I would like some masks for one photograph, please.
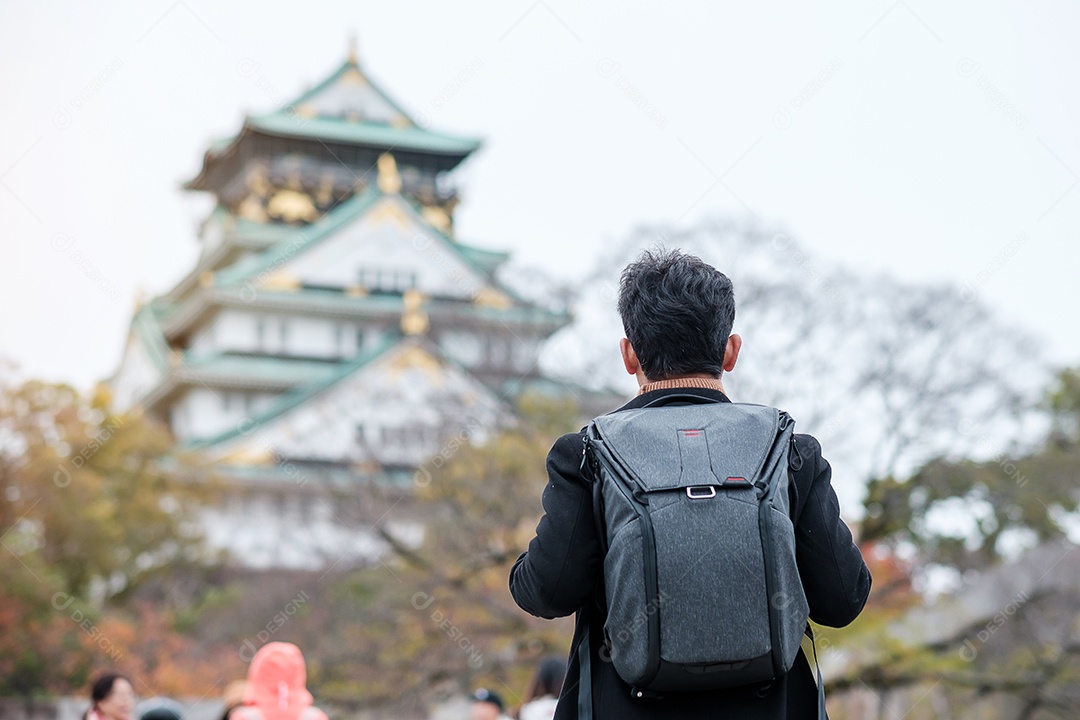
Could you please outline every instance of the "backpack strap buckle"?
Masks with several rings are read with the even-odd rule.
[[[717,493],[715,487],[709,485],[707,486],[690,486],[686,487],[686,493],[689,498],[694,500],[699,499],[709,499],[715,497]]]

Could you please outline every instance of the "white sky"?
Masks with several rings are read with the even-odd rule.
[[[178,188],[196,173],[209,140],[238,130],[244,112],[267,112],[340,65],[351,33],[358,34],[363,67],[408,109],[426,114],[436,129],[481,135],[487,144],[459,173],[465,202],[457,214],[460,238],[514,252],[517,259],[569,277],[584,274],[603,245],[640,222],[691,222],[712,212],[750,212],[792,234],[818,254],[863,270],[963,283],[1014,321],[1044,338],[1052,360],[1080,363],[1080,272],[1076,230],[1080,223],[1080,43],[1080,7],[1073,3],[893,2],[755,3],[653,3],[540,1],[428,3],[146,1],[122,3],[0,2],[0,304],[0,357],[17,361],[23,375],[88,384],[114,371],[137,292],[162,293],[191,267],[198,251],[193,229],[209,208],[208,199]]]

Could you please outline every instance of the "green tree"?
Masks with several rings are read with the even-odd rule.
[[[936,459],[922,466],[908,480],[889,477],[873,480],[869,485],[861,537],[866,541],[883,540],[915,543],[922,560],[964,569],[984,567],[1000,559],[1010,541],[1043,542],[1064,536],[1068,520],[1078,510],[1080,466],[1080,376],[1075,369],[1060,371],[1042,406],[1049,414],[1051,432],[1031,451],[1012,455],[1003,452],[985,461]],[[949,523],[950,518],[967,517],[967,522]]]
[[[92,665],[114,661],[131,630],[129,621],[116,613],[130,595],[148,582],[208,559],[195,517],[209,490],[185,481],[177,474],[186,464],[170,454],[171,441],[165,429],[137,412],[121,416],[110,412],[104,393],[85,395],[66,385],[29,381],[15,386],[0,383],[0,608],[0,691],[26,695],[45,691],[68,692],[84,683]],[[111,638],[102,633],[103,624],[116,628]]]
[[[31,381],[14,388],[0,388],[0,486],[4,487],[5,501],[0,507],[0,529],[10,550],[17,555],[32,553],[57,572],[62,591],[100,603],[130,592],[142,582],[175,563],[203,559],[204,552],[195,514],[209,492],[209,487],[185,482],[176,474],[183,464],[171,454],[171,440],[166,430],[137,411],[123,416],[110,412],[104,392],[86,396],[68,386]]]
[[[350,513],[348,504],[395,508],[374,526],[390,551],[371,567],[249,577],[209,594],[193,614],[192,627],[203,637],[227,635],[246,656],[268,639],[296,642],[308,660],[310,687],[319,699],[344,707],[392,707],[401,712],[424,713],[430,702],[484,683],[517,704],[540,656],[567,652],[573,620],[554,623],[532,618],[515,606],[508,589],[509,569],[530,540],[542,510],[539,497],[547,483],[544,458],[557,435],[577,428],[577,411],[571,404],[532,397],[522,399],[516,425],[484,435],[464,433],[447,439],[437,462],[427,463],[430,474],[418,473],[412,487],[357,488],[352,498],[341,498],[335,512]],[[422,541],[404,531],[391,517],[409,517],[414,530],[423,525]]]

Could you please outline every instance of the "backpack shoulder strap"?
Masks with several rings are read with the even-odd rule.
[[[586,615],[583,619],[584,628],[582,638],[577,650],[579,670],[578,697],[578,720],[593,720],[591,652],[589,626],[589,619]]]
[[[817,683],[817,707],[819,720],[828,720],[825,701],[825,692],[821,670],[816,647],[815,637],[810,623],[808,621],[805,631],[805,635],[810,639],[813,652]]]

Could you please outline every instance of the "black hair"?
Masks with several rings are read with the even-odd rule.
[[[113,672],[108,672],[97,677],[93,682],[91,686],[91,698],[92,702],[95,706],[101,701],[108,697],[112,691],[117,680],[123,679],[131,684],[130,679],[125,675]]]
[[[144,703],[142,709],[136,708],[139,720],[182,720],[183,714],[183,707],[177,702],[165,697],[154,697]]]
[[[479,688],[472,693],[471,698],[473,702],[488,703],[495,705],[501,713],[505,708],[502,698],[496,693],[485,688]]]
[[[674,250],[643,251],[640,257],[623,270],[620,281],[618,308],[626,336],[633,347],[645,376],[652,381],[692,374],[706,374],[718,377],[722,374],[725,348],[735,318],[735,302],[733,286],[729,278],[697,257]]]
[[[563,658],[556,656],[548,656],[543,659],[539,665],[528,694],[528,701],[548,695],[559,698],[566,671],[566,663]]]
[[[86,710],[81,716],[81,720],[88,720],[91,712],[100,702],[109,696],[113,689],[117,680],[123,679],[131,684],[130,679],[125,675],[113,672],[107,672],[94,679],[91,685],[91,707]]]

